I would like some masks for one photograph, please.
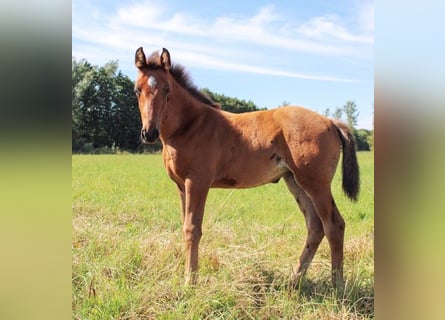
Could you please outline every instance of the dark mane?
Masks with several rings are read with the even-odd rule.
[[[213,101],[212,99],[202,92],[194,85],[190,76],[183,66],[178,64],[173,64],[169,71],[173,78],[194,97],[203,103],[217,109],[221,109],[220,104]],[[159,52],[154,52],[147,60],[148,68],[152,69],[156,69],[161,68]]]

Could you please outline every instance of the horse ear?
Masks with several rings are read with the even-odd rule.
[[[135,56],[135,63],[136,67],[140,69],[147,66],[146,58],[142,47],[141,47],[137,49]]]
[[[171,67],[171,62],[170,55],[167,49],[163,48],[163,50],[161,54],[161,65],[164,69],[168,71]]]

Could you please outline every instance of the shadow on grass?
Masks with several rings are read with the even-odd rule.
[[[358,282],[356,278],[355,281],[346,280],[345,286],[341,288],[333,288],[330,280],[315,280],[306,278],[302,280],[299,288],[294,289],[297,293],[309,301],[312,301],[316,303],[321,303],[327,299],[336,301],[338,305],[344,306],[352,312],[363,316],[372,317],[374,316],[374,290],[373,285],[368,283],[366,284]]]
[[[288,299],[296,302],[294,303],[308,303],[316,305],[329,304],[335,303],[337,307],[348,310],[352,313],[363,317],[370,318],[374,318],[374,291],[373,282],[368,279],[347,278],[343,288],[333,288],[330,277],[322,277],[318,279],[303,278],[297,287],[290,286],[289,277],[278,271],[268,270],[261,270],[261,279],[264,280],[259,283],[251,283],[252,289],[252,296],[254,297],[256,307],[260,308],[264,305],[266,295],[273,293],[283,294],[287,295]]]

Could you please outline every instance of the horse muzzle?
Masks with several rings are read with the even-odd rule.
[[[153,144],[159,136],[159,132],[158,129],[154,128],[150,130],[141,129],[141,139],[143,143],[149,144]]]

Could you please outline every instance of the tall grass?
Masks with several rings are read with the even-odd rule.
[[[72,306],[74,319],[326,319],[373,319],[374,286],[373,211],[373,153],[360,152],[358,156],[361,172],[361,192],[358,203],[351,203],[342,193],[339,169],[333,183],[333,192],[338,206],[347,223],[345,239],[345,259],[344,266],[346,283],[344,290],[333,290],[330,281],[330,255],[327,241],[323,240],[305,279],[298,290],[289,290],[287,286],[291,269],[299,257],[306,235],[304,219],[283,182],[271,184],[253,189],[235,190],[212,189],[209,194],[203,226],[203,235],[200,248],[200,270],[199,285],[195,287],[183,287],[184,260],[178,196],[174,185],[166,175],[160,155],[75,155],[72,159],[73,214],[72,221],[73,234],[72,247]]]

